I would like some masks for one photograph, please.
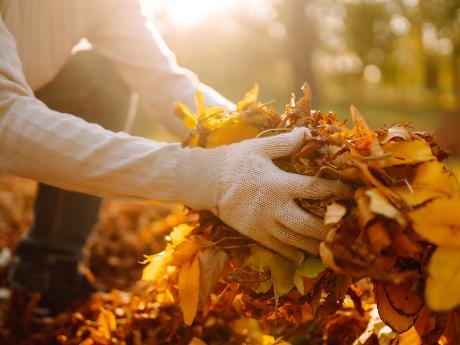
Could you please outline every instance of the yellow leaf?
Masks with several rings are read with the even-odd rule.
[[[324,223],[325,225],[338,223],[343,217],[346,213],[347,210],[346,207],[338,203],[335,202],[327,206],[326,211],[324,218]]]
[[[244,265],[254,271],[262,273],[269,269],[270,262],[274,256],[274,253],[270,251],[259,246],[251,248],[251,254],[245,261]],[[271,278],[266,280],[259,283],[253,290],[257,293],[264,293],[268,291],[272,287],[273,283]]]
[[[223,116],[224,114],[224,110],[218,107],[208,107],[204,109],[204,115],[202,115],[206,118],[208,117]]]
[[[112,332],[116,330],[116,319],[114,314],[110,311],[102,307],[101,306],[100,311],[100,312],[96,321],[97,325],[98,325],[98,329],[102,334],[105,339],[111,339],[111,336]]]
[[[411,327],[409,330],[403,333],[398,336],[398,345],[422,345],[422,341],[420,336],[415,328],[416,327]]]
[[[171,260],[171,265],[177,266],[181,266],[186,263],[190,262],[191,260],[196,254],[200,248],[199,243],[197,236],[191,236],[190,238],[180,244],[174,249]]]
[[[187,325],[191,325],[195,317],[197,312],[199,292],[200,269],[198,256],[196,256],[193,261],[182,266],[179,272],[178,282],[179,300],[179,304],[183,314],[184,322]]]
[[[208,345],[205,342],[198,338],[194,337],[193,337],[189,344],[190,345]]]
[[[196,93],[196,101],[197,109],[199,116],[204,116],[205,112],[205,106],[203,94],[202,95],[201,91],[197,90]]]
[[[280,339],[277,339],[273,336],[263,334],[262,337],[261,345],[291,345],[291,343],[285,341]]]
[[[171,251],[164,251],[154,255],[150,256],[143,262],[149,264],[143,269],[142,276],[142,280],[147,281],[155,281],[164,273],[167,266],[171,259]]]
[[[275,254],[271,251],[258,246],[251,248],[251,254],[246,260],[243,265],[257,272],[263,272],[267,269],[269,269],[269,264]]]
[[[293,281],[296,270],[295,264],[290,260],[278,254],[274,254],[273,258],[270,261],[269,266],[275,294],[275,296],[279,296],[287,293],[295,286]]]
[[[391,188],[407,202],[411,205],[414,206],[421,204],[429,200],[440,197],[451,196],[455,193],[455,184],[454,177],[444,164],[437,161],[431,161],[419,165],[416,169],[414,177],[408,186],[401,186]]]
[[[377,160],[369,163],[369,165],[376,165],[384,167],[405,164],[412,164],[434,160],[435,158],[432,153],[430,146],[425,141],[418,140],[408,142],[404,141],[392,141],[382,146],[385,155],[389,155],[390,157],[386,159]]]
[[[428,278],[426,282],[425,295],[427,306],[434,311],[446,311],[451,309],[460,304],[460,252],[459,248],[454,248],[440,247],[436,249],[431,258],[428,267]]]
[[[189,129],[194,129],[196,126],[198,122],[198,116],[188,107],[184,104],[180,103],[176,103],[174,112],[176,116],[178,116],[184,123]]]
[[[217,130],[211,132],[208,136],[206,142],[206,147],[211,148],[223,145],[239,142],[256,137],[260,132],[258,128],[248,125],[241,121],[229,121]]]
[[[244,96],[242,100],[237,103],[237,111],[241,111],[245,109],[251,104],[256,104],[258,99],[259,93],[259,86],[256,82],[251,89],[251,90],[247,92]]]
[[[272,284],[274,288],[276,297],[277,296],[288,293],[294,286],[294,277],[296,270],[296,266],[292,261],[270,251],[259,247],[252,248],[252,253],[245,261],[244,265],[257,272],[265,272],[267,268],[270,269],[271,279],[263,282],[259,284],[258,289],[255,289],[256,292],[265,292],[269,290]]]
[[[296,271],[293,278],[293,282],[296,288],[300,293],[302,296],[304,293],[304,286],[303,277],[300,275],[298,271]]]
[[[187,224],[181,224],[175,227],[174,227],[169,236],[173,245],[176,246],[184,241],[193,230],[195,228]]]
[[[301,275],[308,278],[316,278],[320,273],[324,271],[326,267],[324,265],[320,258],[312,256],[310,256],[305,260],[296,268],[296,272],[297,272]]]
[[[413,223],[414,230],[423,238],[432,243],[440,246],[453,247],[460,249],[460,197],[455,197],[453,198],[439,198],[411,212],[409,215]]]

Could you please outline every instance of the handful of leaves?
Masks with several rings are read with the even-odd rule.
[[[289,172],[345,181],[355,189],[354,197],[347,200],[296,200],[302,208],[324,219],[324,226],[330,229],[327,239],[320,245],[320,257],[309,255],[298,265],[241,235],[208,213],[196,214],[192,221],[175,228],[164,251],[146,258],[143,279],[156,281],[157,287],[154,298],[161,303],[170,304],[179,303],[186,324],[206,322],[208,315],[219,311],[233,314],[234,323],[243,318],[256,318],[265,333],[274,333],[292,341],[319,331],[331,340],[333,327],[341,327],[344,333],[339,343],[371,344],[377,336],[376,317],[371,310],[375,302],[381,319],[397,334],[401,343],[412,344],[454,344],[460,341],[460,270],[460,197],[456,179],[442,162],[447,155],[437,144],[432,134],[414,131],[407,125],[397,124],[387,128],[371,130],[355,106],[350,107],[354,127],[349,128],[332,113],[325,114],[311,109],[311,91],[308,85],[303,86],[304,96],[296,102],[293,95],[282,115],[258,102],[258,88],[256,84],[238,104],[235,113],[212,107],[205,108],[201,94],[197,95],[198,115],[182,104],[177,105],[176,112],[193,131],[185,146],[213,147],[256,137],[278,134],[300,126],[308,127],[312,133],[298,152],[275,161],[280,168]]]

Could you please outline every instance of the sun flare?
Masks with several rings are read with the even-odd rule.
[[[166,0],[150,0],[153,6],[162,10],[172,21],[176,25],[186,27],[191,26],[197,23],[205,17],[214,13],[225,11],[230,7],[235,4],[235,1],[227,0]]]

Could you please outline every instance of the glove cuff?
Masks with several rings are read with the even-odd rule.
[[[207,210],[217,214],[217,195],[218,187],[221,175],[221,172],[225,157],[225,152],[224,148],[203,149],[195,146],[195,148],[183,148],[179,154],[177,178],[177,184],[174,188],[175,192],[175,198],[190,207],[196,210]]]

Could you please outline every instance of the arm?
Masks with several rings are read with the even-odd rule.
[[[97,22],[87,35],[94,48],[113,63],[129,86],[140,95],[140,103],[146,111],[161,122],[171,131],[183,139],[188,135],[189,131],[173,114],[174,103],[178,101],[184,103],[193,109],[195,105],[195,93],[197,89],[203,92],[207,105],[220,106],[228,110],[233,109],[234,105],[211,88],[199,82],[198,78],[191,72],[178,66],[174,55],[168,48],[155,27],[142,16],[138,1],[128,0],[110,0],[100,4]]]
[[[186,185],[191,187],[191,195],[197,192],[192,190],[197,184],[190,181],[193,171],[200,168],[192,163],[203,150],[182,149],[179,144],[166,144],[108,131],[97,125],[91,124],[69,114],[62,114],[51,110],[35,98],[23,75],[14,40],[0,18],[0,169],[70,190],[104,196],[185,201],[188,193]],[[203,173],[203,178],[212,180],[213,167],[207,172],[197,172],[198,180]],[[184,195],[178,195],[178,186],[184,189]],[[205,189],[198,192],[197,197],[206,194]],[[217,159],[215,170],[219,165]]]

